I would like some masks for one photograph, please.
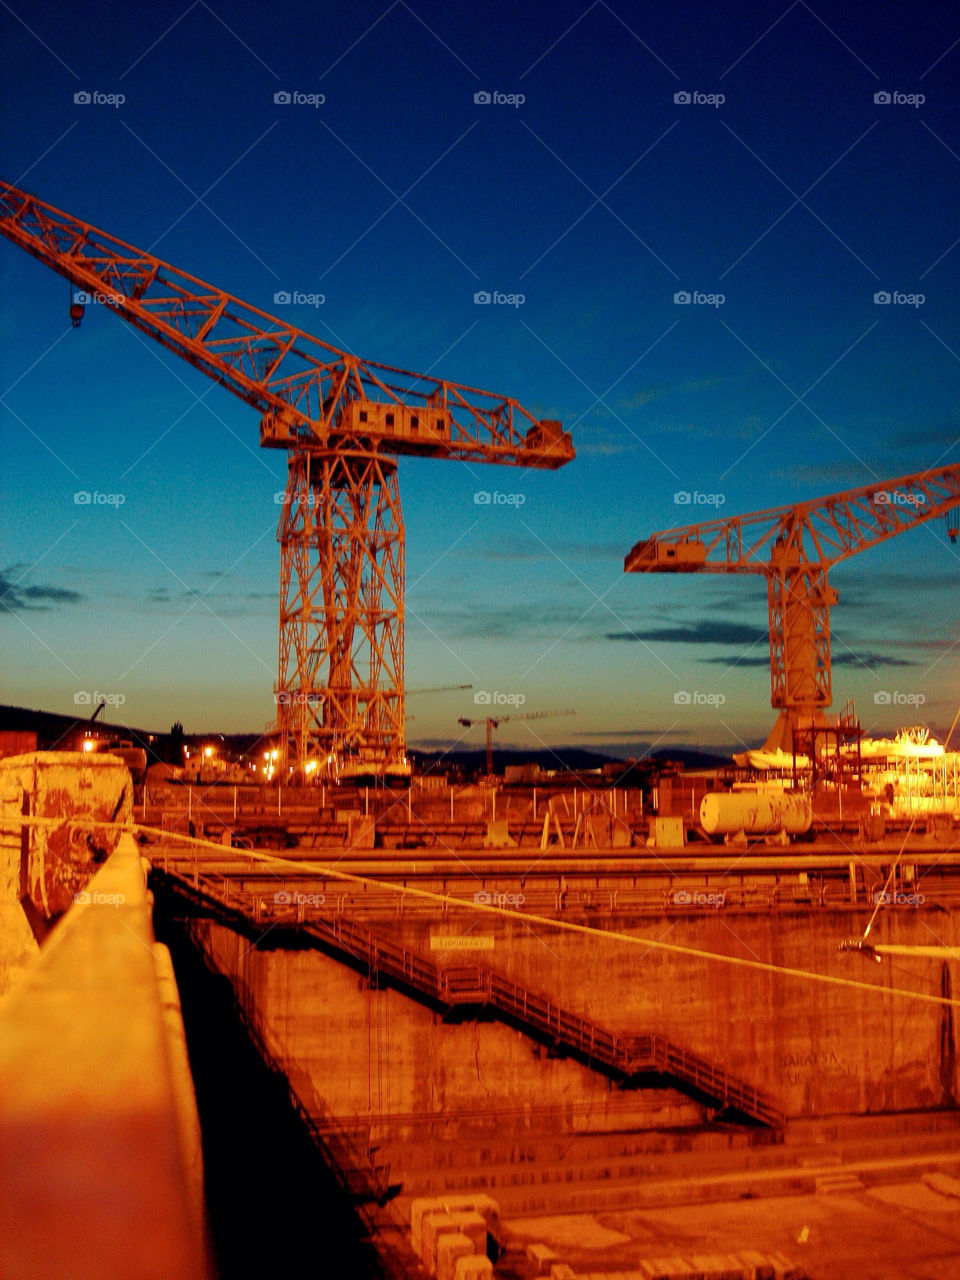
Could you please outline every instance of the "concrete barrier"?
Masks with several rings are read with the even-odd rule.
[[[117,848],[51,932],[37,957],[19,978],[0,1014],[0,1277],[36,1280],[95,1280],[123,1276],[125,1280],[210,1280],[204,1220],[198,1118],[186,1057],[177,994],[166,949],[156,947],[142,862],[133,837],[124,833]]]

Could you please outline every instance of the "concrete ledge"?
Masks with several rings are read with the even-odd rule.
[[[132,836],[127,835],[56,926],[0,1013],[0,1274],[24,1280],[101,1280],[112,1275],[130,1280],[209,1280],[203,1213],[199,1134],[196,1105],[186,1060],[178,1001],[166,950],[156,947],[141,857]]]

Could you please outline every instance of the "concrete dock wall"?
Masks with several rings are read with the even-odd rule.
[[[615,1031],[659,1033],[772,1094],[792,1116],[937,1108],[957,1092],[953,1028],[940,1005],[839,985],[827,985],[557,930],[465,911],[453,920],[368,923],[434,960],[478,961]],[[443,1112],[447,1119],[482,1109],[521,1116],[549,1108],[575,1125],[575,1116],[587,1114],[591,1128],[624,1122],[624,1108],[636,1103],[635,1123],[671,1125],[694,1122],[703,1109],[670,1088],[627,1094],[581,1063],[555,1058],[516,1028],[485,1020],[452,1025],[418,1002],[392,990],[371,990],[359,973],[319,951],[273,949],[277,936],[256,944],[211,921],[194,921],[193,934],[212,967],[230,977],[242,1007],[278,1063],[294,1059],[337,1115],[387,1117]],[[780,966],[940,995],[942,960],[902,958],[879,965],[837,949],[854,924],[848,911],[793,911],[661,919],[597,915],[590,924],[707,951],[758,959]],[[876,941],[930,943],[932,929],[939,940],[957,945],[956,929],[946,914],[893,908],[884,915]],[[486,941],[468,957],[449,940],[459,935]]]

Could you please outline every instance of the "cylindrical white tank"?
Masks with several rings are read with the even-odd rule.
[[[797,794],[732,792],[711,792],[703,797],[700,808],[700,824],[708,835],[729,835],[741,832],[751,835],[787,833],[794,836],[807,832],[812,825],[812,805],[808,795]]]

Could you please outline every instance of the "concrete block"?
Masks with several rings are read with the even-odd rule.
[[[474,1246],[470,1239],[461,1233],[451,1232],[440,1237],[437,1243],[436,1274],[438,1280],[454,1280],[457,1261],[463,1257],[476,1256]]]
[[[684,820],[680,817],[655,816],[650,819],[648,846],[655,848],[676,848],[683,847],[685,842],[684,833]]]
[[[526,1247],[526,1257],[533,1266],[535,1275],[545,1275],[549,1274],[553,1263],[558,1260],[555,1252],[545,1244],[539,1243],[533,1243]]]
[[[550,1274],[551,1280],[575,1280],[575,1272],[567,1263],[552,1263]]]
[[[445,1234],[462,1233],[471,1240],[474,1252],[485,1256],[487,1240],[486,1225],[482,1215],[473,1211],[450,1213],[441,1209],[426,1213],[422,1218],[420,1260],[428,1274],[432,1276],[436,1274],[438,1240]]]
[[[518,842],[509,835],[507,820],[498,819],[487,822],[487,831],[483,841],[483,848],[489,848],[515,847]]]
[[[429,1212],[433,1212],[442,1208],[439,1199],[432,1197],[416,1198],[411,1205],[411,1244],[413,1251],[418,1258],[421,1256],[422,1238],[422,1225],[424,1216]]]
[[[502,1228],[499,1202],[486,1193],[475,1192],[452,1195],[445,1194],[438,1198],[438,1205],[449,1212],[472,1211],[480,1213],[485,1219],[488,1234],[499,1247],[502,1239]]]
[[[493,1280],[493,1265],[485,1255],[471,1255],[457,1258],[454,1270],[454,1280]]]

